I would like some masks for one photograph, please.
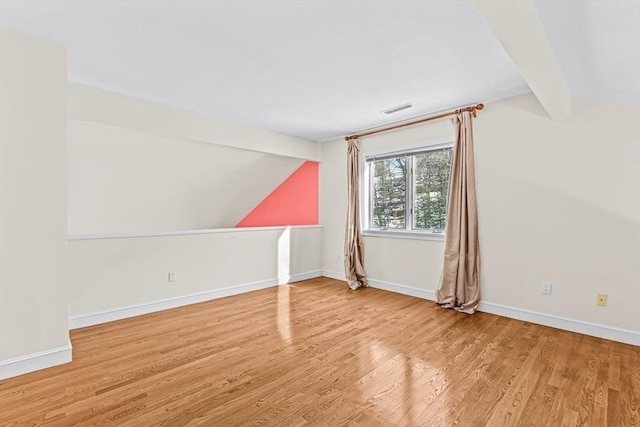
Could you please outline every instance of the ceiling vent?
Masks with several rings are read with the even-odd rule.
[[[407,103],[402,105],[391,108],[387,110],[383,111],[383,113],[387,114],[391,114],[413,107],[412,104]]]

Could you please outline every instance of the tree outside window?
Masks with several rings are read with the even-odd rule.
[[[433,149],[424,149],[393,155],[383,156],[367,159],[367,166],[369,170],[369,220],[368,229],[379,230],[393,230],[426,231],[440,233],[444,231],[446,224],[447,199],[452,157],[452,146]]]

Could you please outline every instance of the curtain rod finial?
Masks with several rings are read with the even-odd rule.
[[[484,104],[480,103],[478,104],[477,104],[475,108],[478,110],[480,110],[484,109]]]

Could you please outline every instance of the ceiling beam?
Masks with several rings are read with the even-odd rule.
[[[568,119],[571,115],[571,97],[551,48],[548,41],[532,0],[507,1],[501,0],[472,0],[476,7],[518,69],[521,74],[550,117],[555,120]]]

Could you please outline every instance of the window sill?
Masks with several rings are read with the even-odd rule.
[[[445,233],[422,232],[416,231],[388,230],[362,230],[362,236],[377,237],[393,238],[408,239],[421,240],[440,241],[445,241]]]

